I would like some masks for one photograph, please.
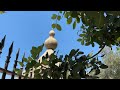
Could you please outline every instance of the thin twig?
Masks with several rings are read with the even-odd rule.
[[[91,57],[89,58],[87,58],[87,60],[92,58],[96,56],[104,49],[105,45],[98,51],[98,52]]]
[[[59,11],[58,14],[56,18],[56,26],[57,24],[58,19],[57,21],[57,19],[59,15]]]

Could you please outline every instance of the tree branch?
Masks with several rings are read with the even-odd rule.
[[[89,58],[87,58],[87,60],[92,58],[99,54],[104,48],[106,46],[104,45],[98,52],[91,57]]]

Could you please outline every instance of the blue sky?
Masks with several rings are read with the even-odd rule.
[[[20,48],[20,55],[19,59],[21,62],[21,59],[25,51],[26,57],[27,57],[30,55],[30,51],[33,45],[34,46],[38,46],[43,44],[44,42],[49,36],[49,32],[52,28],[51,29],[51,24],[55,22],[51,19],[52,14],[56,13],[56,11],[6,11],[6,13],[0,15],[0,41],[6,34],[6,40],[4,49],[0,59],[0,67],[2,67],[3,68],[5,63],[6,57],[7,56],[9,47],[13,40],[14,42],[14,46],[13,51],[9,65],[8,69],[11,70],[12,70],[14,61],[15,59],[16,52],[18,51],[18,48]],[[91,46],[82,46],[77,40],[79,36],[77,34],[78,30],[80,30],[80,28],[81,22],[80,25],[74,30],[72,29],[72,25],[68,25],[67,26],[66,21],[64,18],[59,22],[58,22],[62,27],[62,31],[57,31],[55,28],[55,34],[56,32],[55,38],[56,38],[58,42],[58,46],[56,50],[56,51],[59,50],[59,55],[64,55],[69,53],[71,49],[80,49],[80,50],[85,52],[85,54],[87,54],[91,52],[92,50],[95,54],[99,49],[97,44],[93,49]],[[44,53],[46,49],[44,48],[43,52],[40,54],[43,54]],[[5,77],[8,78],[9,78],[9,76]],[[0,77],[1,79],[1,75]]]

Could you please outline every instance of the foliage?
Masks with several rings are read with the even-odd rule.
[[[108,65],[109,68],[105,69],[106,70],[101,70],[101,72],[99,76],[101,79],[120,79],[120,48],[117,48],[117,51],[114,52],[107,47],[107,49],[106,47],[103,51],[103,53],[106,55],[102,58],[105,64]]]
[[[97,57],[91,59],[87,59],[89,58],[93,55],[92,54],[86,55],[88,56],[84,55],[84,52],[80,51],[78,50],[80,49],[74,50],[76,49],[72,49],[69,54],[64,55],[66,56],[60,55],[59,58],[55,52],[52,55],[48,56],[48,54],[45,55],[47,56],[43,56],[42,61],[40,64],[37,60],[33,57],[35,57],[42,51],[43,45],[41,45],[39,49],[40,50],[39,52],[37,51],[38,49],[34,49],[39,47],[34,47],[33,49],[33,46],[31,51],[37,52],[34,56],[33,54],[35,54],[31,52],[31,57],[25,58],[24,57],[23,62],[19,62],[20,65],[25,67],[26,72],[25,73],[25,77],[27,78],[31,68],[35,68],[34,75],[34,79],[79,79],[86,78],[84,79],[91,78],[99,78],[95,76],[100,73],[100,68],[102,69],[106,69],[107,67],[106,65],[99,61]],[[90,73],[93,72],[94,72],[94,75],[91,76]],[[46,68],[42,68],[42,67],[46,66],[44,65],[49,66]],[[24,64],[24,62],[28,62],[27,63],[25,66]],[[15,71],[18,72],[20,72],[20,70]],[[48,58],[49,57],[49,61],[47,60]],[[55,65],[57,64],[59,63],[59,65]]]
[[[92,45],[94,48],[94,44],[96,43],[100,45],[101,48],[104,45],[106,45],[110,47],[113,45],[115,45],[119,46],[120,44],[120,33],[119,35],[120,31],[120,11],[59,11],[58,14],[59,15],[53,14],[52,18],[53,20],[57,20],[60,21],[62,16],[65,16],[63,17],[67,19],[66,20],[67,24],[71,24],[73,25],[73,29],[75,29],[77,25],[79,25],[80,22],[82,22],[82,27],[81,25],[82,31],[81,29],[82,33],[78,36],[80,36],[77,41],[81,42],[82,45],[87,45],[85,46]],[[55,28],[61,31],[62,29],[62,27],[57,23],[53,23],[52,26],[52,28]],[[59,28],[56,26],[59,25]],[[56,17],[60,17],[59,19]]]
[[[5,13],[5,11],[0,11],[0,15],[1,14]]]

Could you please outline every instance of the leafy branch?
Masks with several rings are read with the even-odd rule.
[[[84,54],[84,52],[80,51],[78,50],[80,49],[74,50],[76,49],[72,49],[69,54],[66,54],[63,58],[63,55],[60,55],[60,57],[57,56],[56,52],[55,52],[49,56],[48,55],[48,54],[42,58],[42,62],[41,63],[36,61],[35,62],[35,57],[39,54],[35,53],[34,55],[34,52],[36,52],[39,48],[35,47],[30,51],[35,51],[33,52],[31,52],[31,57],[25,58],[22,60],[27,63],[26,65],[26,69],[25,76],[26,78],[30,77],[28,76],[31,69],[32,68],[34,67],[35,68],[34,75],[34,79],[61,79],[59,78],[64,79],[79,79],[84,78],[86,79],[90,77],[94,78],[94,75],[93,77],[86,72],[87,69],[91,68],[90,72],[91,71],[95,70],[95,75],[98,75],[100,72],[99,68],[105,69],[108,67],[105,65],[97,59],[93,58],[91,59],[93,60],[86,60],[87,56],[82,54]],[[42,46],[42,45],[38,47],[41,47],[41,48],[40,52],[37,53],[40,53],[41,52],[43,47]],[[23,62],[19,63],[19,64],[23,66]],[[33,49],[36,48],[38,49]],[[49,57],[49,61],[48,59]],[[39,68],[40,67],[42,68]]]
[[[105,45],[103,45],[103,47],[95,54],[91,57],[87,58],[87,60],[88,60],[95,57],[96,56],[104,49]]]

